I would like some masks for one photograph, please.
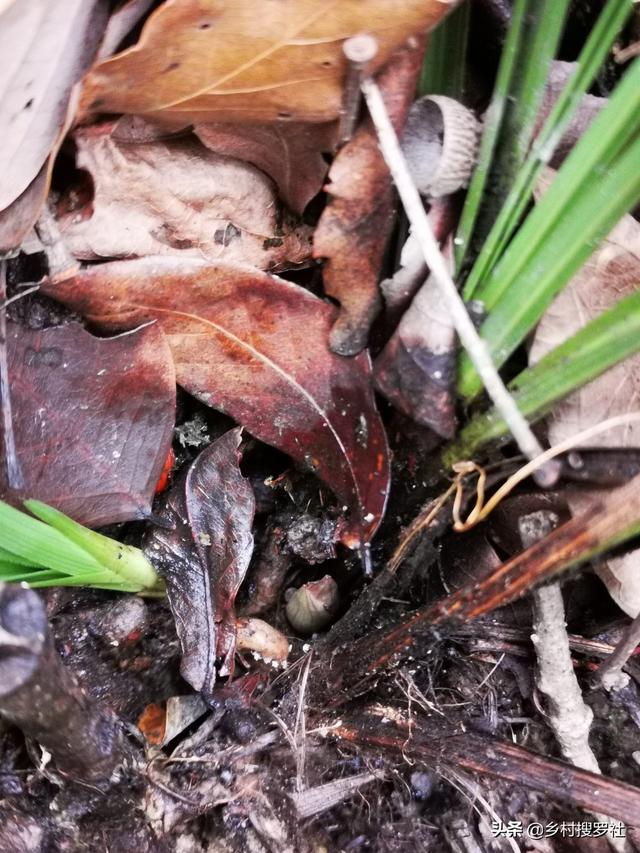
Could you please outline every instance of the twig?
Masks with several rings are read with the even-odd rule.
[[[6,314],[5,310],[0,310],[0,396],[2,408],[3,440],[8,486],[13,490],[19,490],[25,485],[17,453],[13,424],[8,365],[7,348],[7,331]],[[6,260],[0,260],[0,303],[5,304],[6,300]]]
[[[367,64],[374,58],[377,52],[377,40],[372,36],[365,34],[359,34],[346,40],[343,45],[343,53],[347,60],[347,73],[345,78],[342,107],[340,117],[338,135],[339,145],[343,145],[351,139],[358,117],[361,100],[361,84]]]
[[[554,581],[549,584],[534,590],[532,594],[534,614],[532,639],[538,660],[537,686],[547,699],[549,723],[554,733],[564,757],[574,765],[598,773],[600,769],[588,741],[594,711],[585,704],[572,664],[569,641],[566,629],[564,604],[559,582]],[[558,518],[554,513],[542,510],[522,516],[518,523],[522,544],[526,548],[545,538],[557,526]]]
[[[379,141],[380,148],[395,183],[413,233],[419,241],[427,264],[441,292],[460,340],[482,380],[488,394],[504,419],[521,451],[529,460],[542,453],[542,448],[505,386],[492,360],[485,342],[479,336],[459,294],[433,232],[416,186],[411,176],[378,86],[371,78],[364,78],[361,86]],[[557,479],[559,466],[553,465],[540,470],[538,480],[541,485],[552,485]]]
[[[63,665],[54,648],[43,603],[35,592],[16,585],[0,584],[0,712],[51,753],[59,771],[85,783],[107,782],[127,754],[115,716],[84,694]]]
[[[9,305],[14,303],[24,298],[32,293],[37,292],[40,288],[40,284],[35,284],[29,286],[24,290],[5,300],[0,304],[0,311],[4,312]]]
[[[421,714],[417,726],[412,727],[413,736],[407,740],[408,721],[401,719],[399,714],[387,713],[384,719],[372,712],[361,717],[345,719],[327,731],[331,736],[357,744],[373,746],[403,754],[437,769],[451,766],[486,775],[543,793],[546,798],[560,800],[593,812],[605,812],[610,817],[636,826],[640,810],[640,788],[545,757],[512,743],[471,733],[460,734],[447,725],[442,719]]]
[[[629,625],[611,655],[599,669],[597,675],[598,680],[607,691],[621,689],[628,684],[629,676],[622,671],[629,657],[640,643],[640,612]]]

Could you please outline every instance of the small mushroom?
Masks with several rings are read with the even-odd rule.
[[[309,635],[324,628],[332,621],[338,606],[338,586],[331,576],[326,575],[319,580],[305,584],[293,592],[287,603],[286,610],[287,619],[295,630],[304,635]]]
[[[481,125],[472,112],[455,100],[446,96],[432,95],[417,100],[410,109],[402,138],[402,147],[415,183],[421,195],[436,198],[454,193],[468,184],[476,159],[481,129]]]

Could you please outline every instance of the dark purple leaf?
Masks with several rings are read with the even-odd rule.
[[[179,479],[168,494],[160,514],[170,529],[156,528],[150,536],[145,549],[148,556],[165,580],[169,599],[182,649],[181,674],[192,686],[206,696],[211,694],[216,680],[216,661],[221,659],[220,674],[232,673],[236,634],[235,598],[248,567],[253,548],[252,525],[255,507],[255,499],[249,482],[240,474],[238,449],[242,430],[237,427],[219,438],[200,454],[183,477]]]
[[[171,351],[159,326],[148,326],[135,332],[108,339],[96,338],[75,323],[38,332],[9,323],[7,344],[10,388],[17,453],[25,484],[20,491],[8,488],[4,460],[0,466],[0,497],[18,507],[26,497],[47,502],[85,525],[96,526],[149,516],[154,490],[170,447],[175,414],[175,375]]]

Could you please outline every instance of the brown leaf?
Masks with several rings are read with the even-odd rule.
[[[182,649],[181,675],[197,690],[209,696],[215,686],[217,657],[222,659],[221,674],[232,673],[236,639],[235,597],[248,567],[253,547],[252,525],[256,501],[249,483],[240,473],[238,449],[242,430],[237,427],[219,438],[199,455],[184,476],[172,488],[159,515],[169,524],[169,529],[156,528],[149,537],[145,551],[166,582],[168,595]]]
[[[8,490],[4,463],[0,467],[0,497],[17,506],[27,497],[48,502],[85,525],[96,526],[148,516],[154,491],[171,442],[175,405],[175,375],[170,350],[160,329],[152,326],[111,339],[99,339],[89,334],[76,323],[36,332],[10,323],[7,342],[13,418],[18,456],[26,485],[20,492]]]
[[[148,743],[155,745],[163,744],[166,725],[166,706],[155,703],[151,703],[145,707],[137,722],[137,727],[144,736]]]
[[[394,406],[417,422],[432,429],[444,438],[452,438],[455,433],[455,390],[457,359],[456,334],[448,311],[440,296],[440,289],[431,276],[417,293],[396,330],[375,362],[375,386]]]
[[[329,172],[329,201],[318,223],[314,237],[313,254],[315,258],[325,258],[323,277],[325,291],[340,301],[341,313],[331,333],[330,345],[334,352],[351,356],[366,347],[369,329],[380,307],[378,283],[384,253],[393,222],[393,198],[389,173],[378,147],[377,136],[371,123],[367,121],[337,155]],[[401,128],[413,97],[422,59],[422,47],[408,46],[394,56],[379,81],[391,118],[397,131]]]
[[[85,220],[74,211],[61,216],[59,223],[68,247],[76,257],[89,260],[167,254],[249,263],[262,268],[275,268],[308,260],[310,252],[310,231],[303,227],[296,230],[284,222],[271,182],[259,171],[246,163],[213,154],[192,137],[141,143],[124,143],[113,138],[111,124],[78,131],[74,137],[78,148],[77,165],[91,174],[95,190],[91,217]]]
[[[364,30],[378,39],[379,49],[373,69],[381,67],[408,37],[434,26],[447,12],[451,4],[436,0],[276,0],[174,0],[160,6],[147,21],[137,46],[95,66],[85,80],[81,112],[101,112],[143,114],[185,124],[219,121],[265,122],[280,119],[321,122],[336,119],[341,108],[341,90],[346,64],[342,51],[342,41]]]
[[[535,363],[552,349],[574,334],[591,320],[624,297],[634,292],[640,285],[640,224],[630,215],[625,215],[598,249],[558,296],[543,316],[536,330],[530,353],[530,362]],[[557,404],[548,420],[550,441],[555,444],[594,424],[613,416],[637,409],[637,401],[640,394],[640,355],[635,355],[616,366]],[[640,442],[640,424],[633,423],[596,436],[588,443],[592,446],[638,446]]]
[[[0,133],[3,143],[0,152],[0,210],[4,210],[26,190],[41,170],[65,123],[71,89],[93,60],[106,20],[109,5],[103,0],[10,0],[2,4],[0,15],[0,54],[2,58],[2,70],[0,74]]]
[[[384,512],[389,481],[387,442],[370,387],[370,364],[367,354],[348,360],[330,353],[326,344],[335,310],[300,287],[248,267],[204,263],[194,259],[150,258],[96,266],[60,284],[44,283],[44,292],[69,304],[95,322],[115,329],[156,319],[167,335],[174,356],[178,382],[202,401],[229,414],[260,439],[283,450],[322,478],[352,511],[351,525],[343,537],[352,545],[371,539]]]
[[[276,184],[280,198],[294,213],[301,214],[308,203],[321,190],[328,168],[322,152],[332,152],[335,146],[337,126],[335,122],[321,124],[280,122],[268,124],[204,124],[195,126],[194,131],[204,145],[216,154],[246,161],[265,172]]]
[[[200,696],[192,695],[175,696],[169,697],[165,704],[152,703],[146,706],[138,720],[137,725],[149,744],[163,746],[169,743],[208,711],[207,707]]]
[[[386,319],[396,322],[408,307],[420,287],[428,278],[428,270],[421,245],[411,232],[401,251],[399,267],[392,277],[381,280],[380,287],[384,298]],[[460,211],[459,199],[454,196],[447,196],[432,200],[427,215],[434,234],[439,243],[443,244],[456,226]]]
[[[577,141],[582,137],[593,120],[607,103],[607,99],[587,94],[582,97],[576,113],[557,146],[549,164],[557,170]],[[554,61],[551,65],[536,123],[536,133],[547,118],[568,81],[578,67],[578,63]]]
[[[640,224],[630,215],[625,215],[598,250],[556,298],[541,320],[536,330],[529,360],[535,362],[576,332],[592,319],[640,287]],[[636,354],[610,369],[556,405],[547,420],[550,443],[555,444],[607,418],[637,410],[640,397],[640,354]],[[629,615],[634,616],[640,612],[640,577],[637,570],[640,551],[636,549],[619,557],[612,557],[597,569],[615,602]],[[637,447],[640,443],[640,426],[637,422],[598,434],[588,441],[588,446],[611,447]],[[568,501],[573,513],[579,513],[597,493],[591,490],[582,490],[569,493]]]

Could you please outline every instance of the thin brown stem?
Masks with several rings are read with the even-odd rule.
[[[598,671],[598,679],[606,690],[619,689],[625,686],[628,682],[628,676],[622,671],[629,658],[640,643],[640,612],[626,629],[620,641],[616,646],[614,651]]]

